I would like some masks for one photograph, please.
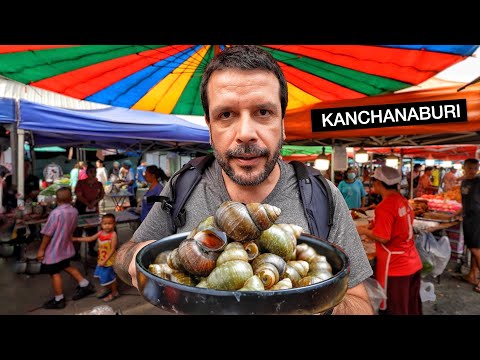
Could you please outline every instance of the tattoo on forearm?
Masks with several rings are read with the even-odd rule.
[[[134,241],[129,241],[120,247],[116,255],[114,264],[114,268],[115,272],[120,278],[123,281],[128,285],[133,286],[131,277],[128,271],[130,263],[133,257],[136,247],[137,243],[133,242]]]

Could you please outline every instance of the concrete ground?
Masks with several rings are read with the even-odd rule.
[[[64,291],[67,301],[67,305],[64,309],[54,310],[43,309],[42,304],[54,296],[49,275],[31,275],[14,273],[15,257],[8,258],[0,258],[0,315],[72,315],[90,311],[98,306],[107,305],[116,313],[126,315],[170,315],[170,314],[152,305],[143,299],[136,289],[125,284],[119,279],[120,297],[110,303],[106,303],[96,298],[94,294],[76,301],[70,300],[77,283],[65,273],[62,273],[64,284]],[[433,283],[435,289],[436,301],[423,302],[423,310],[425,315],[480,315],[480,294],[473,291],[473,286],[464,282],[460,281],[453,277],[457,266],[456,262],[451,261],[442,275],[436,279],[428,278],[422,279]],[[129,240],[135,230],[127,224],[119,224],[118,229],[119,239],[121,244]],[[87,277],[99,290],[98,280],[92,277],[96,259],[88,258],[89,265]],[[83,272],[83,262],[77,261],[71,263],[77,267]],[[112,204],[106,203],[106,210],[111,211]],[[462,271],[466,273],[468,268],[463,267]]]

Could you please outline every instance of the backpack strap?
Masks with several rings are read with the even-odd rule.
[[[327,239],[329,234],[330,229],[333,224],[334,208],[333,196],[329,185],[327,181],[319,171],[311,167],[307,167],[304,163],[297,161],[290,162],[294,167],[298,182],[301,197],[310,229],[314,235],[322,238]]]
[[[170,214],[172,218],[175,232],[178,227],[185,225],[186,221],[186,213],[184,206],[188,198],[198,183],[199,183],[206,168],[213,162],[214,158],[213,153],[205,156],[195,158],[191,160],[172,176],[171,183],[171,198],[161,196],[162,209]]]

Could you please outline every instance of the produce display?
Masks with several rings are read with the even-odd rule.
[[[275,224],[281,212],[279,208],[268,204],[254,203],[246,204],[230,201],[221,204],[214,215],[208,217],[199,223],[180,244],[177,248],[160,253],[149,267],[150,273],[168,280],[186,285],[226,291],[255,291],[288,289],[310,285],[329,279],[333,276],[331,265],[327,262],[326,257],[319,254],[308,244],[297,244],[297,240],[302,232],[302,228],[293,224]]]
[[[428,201],[428,210],[438,211],[442,211],[452,213],[462,208],[461,202],[449,199],[452,195],[451,194],[447,196],[448,193],[442,193],[444,194],[428,195],[424,195],[420,198]],[[461,201],[461,196],[459,200]]]

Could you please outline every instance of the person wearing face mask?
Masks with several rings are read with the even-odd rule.
[[[366,196],[366,192],[362,183],[357,177],[356,170],[354,167],[349,167],[346,172],[344,180],[339,183],[338,188],[342,194],[346,202],[349,209],[353,209],[362,208],[365,206]]]

